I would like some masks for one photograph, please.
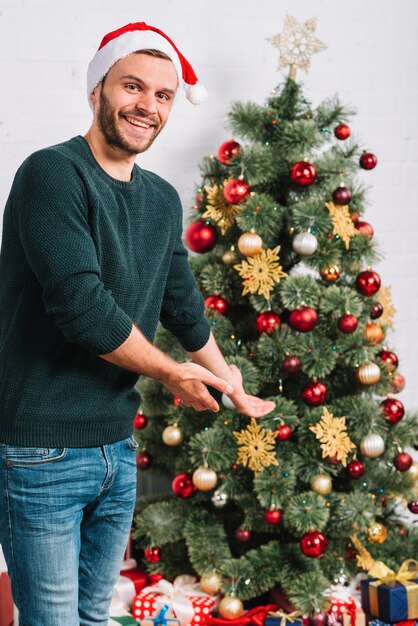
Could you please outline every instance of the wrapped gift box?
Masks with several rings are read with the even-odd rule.
[[[418,580],[401,583],[397,581],[389,584],[381,583],[377,578],[370,578],[361,581],[361,599],[362,607],[366,614],[376,617],[385,622],[391,623],[408,621],[409,620],[418,620]]]
[[[384,622],[378,619],[374,619],[369,621],[369,626],[418,626],[418,621],[413,620],[409,620],[398,622],[394,624]]]
[[[298,618],[291,618],[291,616],[287,616],[283,615],[279,616],[280,615],[274,616],[276,615],[272,614],[266,617],[264,624],[264,626],[302,626],[303,622],[302,617]]]
[[[118,617],[112,617],[109,619],[108,626],[138,626],[138,622],[131,616],[120,616]]]
[[[354,612],[355,613],[347,612],[343,613],[342,618],[342,622],[343,626],[366,626],[366,615],[362,609],[357,607]]]

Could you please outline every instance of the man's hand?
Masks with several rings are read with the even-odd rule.
[[[199,365],[194,363],[184,363],[178,365],[170,371],[170,376],[161,380],[162,384],[174,394],[179,397],[185,406],[194,408],[197,411],[211,410],[215,412],[219,412],[219,405],[209,392],[206,385],[209,385],[228,395],[233,391],[232,385],[226,381],[214,375],[210,371]]]
[[[233,393],[228,394],[230,399],[234,404],[237,410],[241,413],[253,418],[258,418],[268,414],[275,409],[275,403],[272,401],[267,401],[245,393],[243,386],[242,375],[239,369],[234,365],[230,365],[229,368],[231,372],[229,379],[233,386]]]

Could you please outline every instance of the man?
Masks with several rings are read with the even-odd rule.
[[[135,440],[132,435],[132,421],[140,401],[134,387],[139,374],[153,377],[195,410],[220,410],[206,384],[228,394],[239,411],[256,418],[273,410],[274,404],[245,394],[238,368],[227,366],[211,334],[181,240],[182,211],[177,194],[167,182],[135,165],[135,157],[150,146],[168,119],[179,82],[186,83],[190,101],[198,101],[203,92],[190,65],[163,32],[143,23],[132,24],[106,35],[88,70],[88,95],[95,117],[87,134],[32,154],[18,170],[5,210],[0,267],[0,395],[2,409],[0,419],[0,538],[10,573],[14,598],[20,612],[20,626],[106,626],[112,589],[118,575],[131,524],[135,498]],[[193,361],[179,365],[152,344],[158,320],[179,339]]]

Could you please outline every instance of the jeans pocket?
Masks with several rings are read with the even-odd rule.
[[[139,445],[134,435],[132,434],[127,440],[127,442],[130,448],[135,451],[139,448]]]
[[[44,448],[20,446],[6,445],[4,457],[7,466],[18,466],[39,465],[62,460],[67,453],[67,448]]]

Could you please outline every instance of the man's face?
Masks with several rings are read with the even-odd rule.
[[[92,95],[95,113],[95,122],[108,145],[126,154],[138,154],[148,149],[164,126],[171,110],[178,83],[177,73],[170,60],[139,53],[133,53],[117,62],[109,71],[104,82],[97,86]]]

